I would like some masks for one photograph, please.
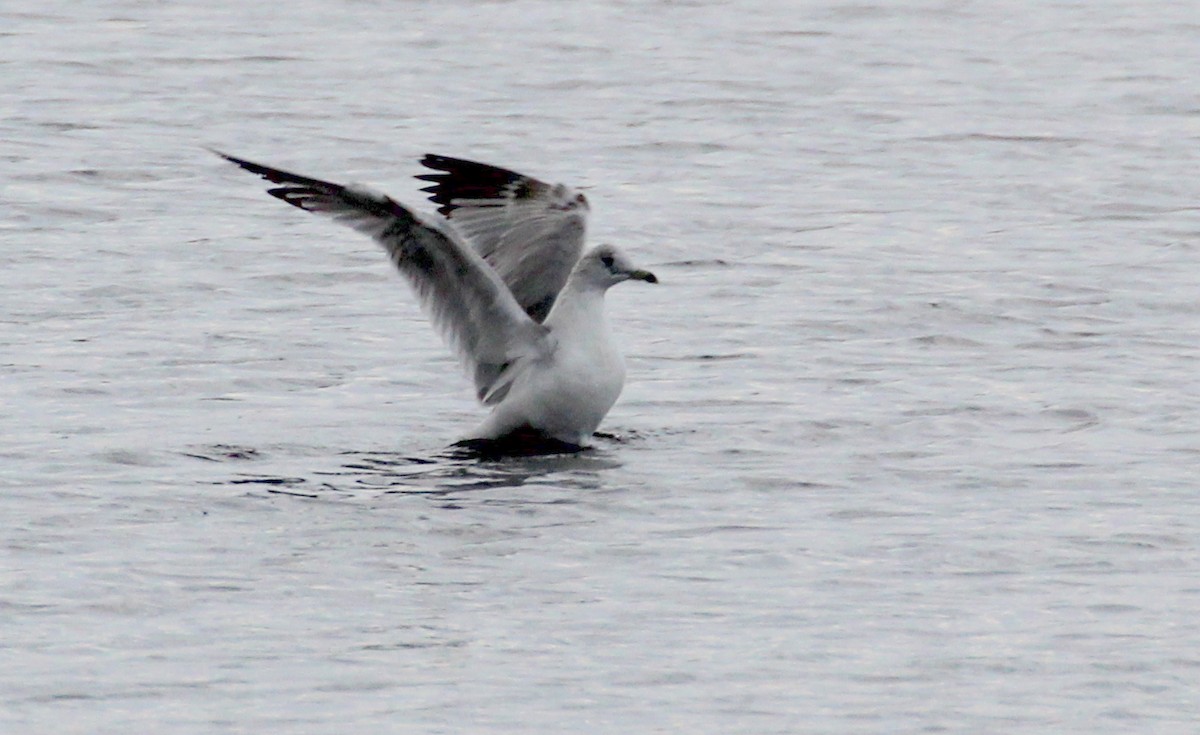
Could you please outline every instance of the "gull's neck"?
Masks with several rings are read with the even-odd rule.
[[[571,277],[558,296],[545,321],[546,325],[553,327],[569,324],[573,327],[593,327],[604,322],[604,312],[603,305],[606,286],[588,282],[583,279]]]

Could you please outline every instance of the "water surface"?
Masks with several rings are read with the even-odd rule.
[[[0,730],[17,733],[217,732],[646,733],[1194,732],[1200,652],[1198,290],[1199,27],[1186,3],[1040,3],[1021,8],[954,2],[514,2],[233,4],[9,3],[0,14],[0,158],[0,513],[5,520]],[[320,177],[367,182],[416,204],[420,154],[463,155],[591,188],[593,241],[618,243],[661,277],[659,288],[614,288],[608,305],[629,358],[629,383],[591,453],[487,463],[453,458],[444,448],[481,419],[467,382],[373,243],[281,205],[203,145]]]

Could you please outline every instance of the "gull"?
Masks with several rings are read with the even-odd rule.
[[[631,279],[657,284],[656,275],[636,267],[619,248],[603,244],[583,253],[589,204],[583,194],[563,184],[550,184],[510,170],[471,161],[429,154],[420,163],[436,172],[416,177],[433,184],[424,188],[442,219],[425,218],[384,194],[358,184],[341,185],[290,173],[212,150],[222,158],[277,185],[266,193],[305,211],[323,214],[377,240],[413,289],[424,311],[462,362],[473,382],[478,400],[492,411],[461,443],[467,446],[546,446],[551,451],[582,450],[620,394],[625,380],[625,361],[615,344],[602,305],[609,287]]]

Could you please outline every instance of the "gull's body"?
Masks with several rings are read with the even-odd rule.
[[[527,370],[515,381],[509,393],[471,437],[496,440],[528,426],[552,438],[580,446],[591,436],[620,394],[625,378],[624,358],[616,348],[603,309],[603,296],[607,286],[582,277],[571,277],[544,322],[554,343],[552,359],[556,370]]]
[[[281,186],[268,190],[271,195],[304,210],[326,214],[378,240],[413,287],[422,305],[471,373],[479,400],[493,411],[466,439],[492,441],[527,435],[575,446],[584,446],[622,391],[625,373],[624,360],[615,345],[602,307],[607,288],[630,278],[656,283],[654,275],[635,268],[619,250],[605,244],[581,256],[588,209],[586,198],[566,186],[547,184],[514,172],[469,161],[431,155],[422,160],[427,167],[442,172],[418,177],[435,183],[425,189],[452,226],[425,220],[389,197],[361,187],[337,185],[219,154],[241,167]]]

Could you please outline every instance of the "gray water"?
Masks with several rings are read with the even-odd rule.
[[[1200,14],[1187,2],[499,2],[77,3],[10,0],[0,12],[0,564],[0,731],[7,733],[1196,733],[1200,727],[1200,376]],[[364,181],[421,206],[416,158],[427,151],[487,161],[589,188],[593,242],[618,242],[663,282],[614,288],[608,306],[629,361],[629,382],[592,453],[487,463],[451,458],[443,449],[482,418],[468,383],[376,246],[355,233],[282,205],[204,146],[336,181]]]

